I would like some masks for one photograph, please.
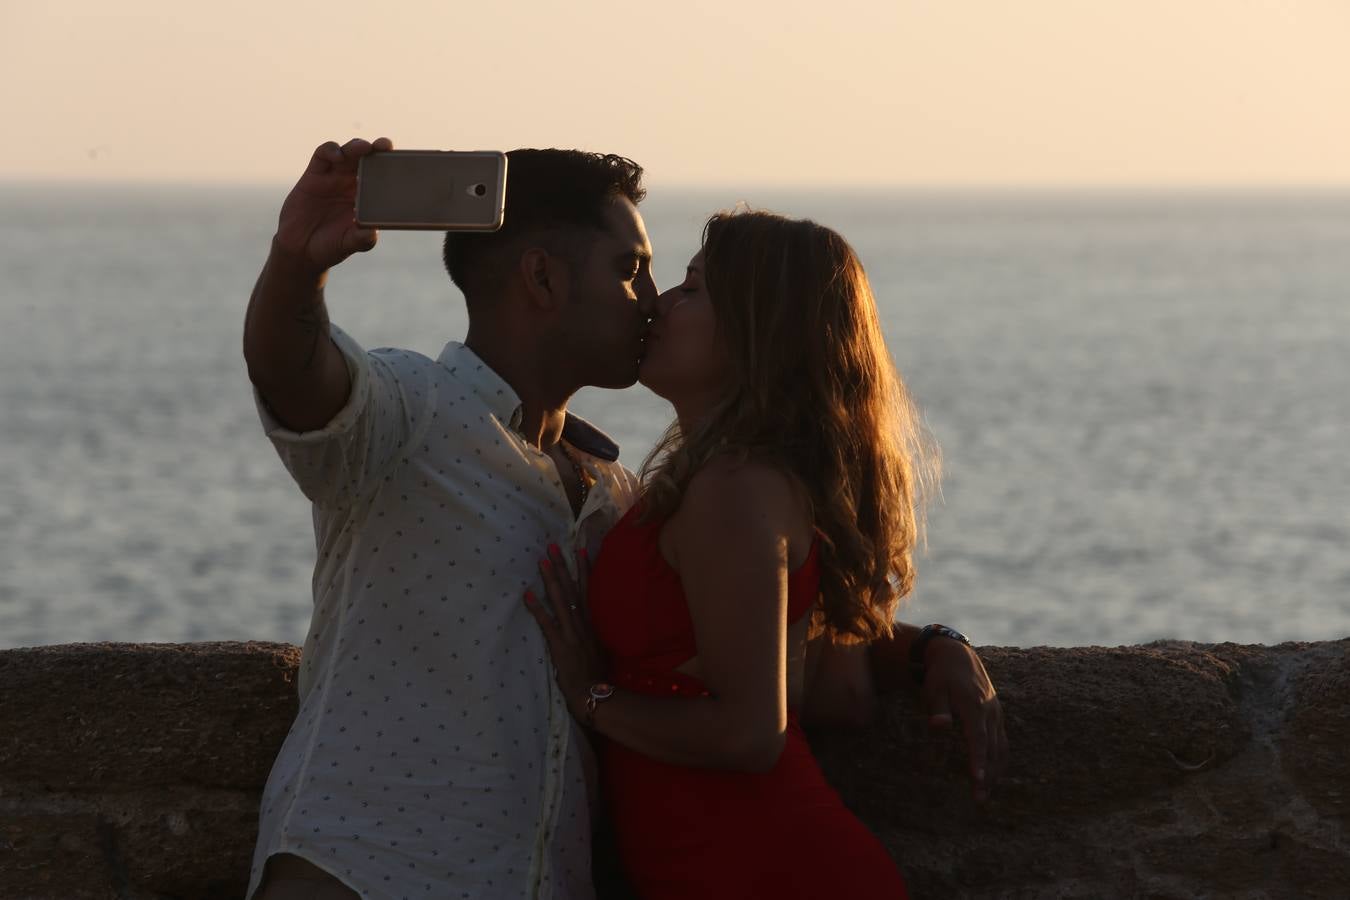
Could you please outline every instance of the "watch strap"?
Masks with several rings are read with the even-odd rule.
[[[916,684],[922,685],[926,672],[925,656],[928,643],[934,638],[939,637],[955,640],[968,646],[972,643],[963,633],[944,625],[935,623],[923,626],[910,645],[909,656],[910,672]]]

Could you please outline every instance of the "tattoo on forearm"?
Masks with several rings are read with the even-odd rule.
[[[320,341],[328,336],[329,323],[325,307],[321,304],[301,313],[296,320],[300,326],[301,331],[309,337],[309,347],[301,366],[302,371],[310,370],[316,357]]]

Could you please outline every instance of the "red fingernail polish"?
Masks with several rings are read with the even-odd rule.
[[[548,545],[548,552],[552,555],[556,554],[561,556],[561,551],[558,545],[552,543]]]
[[[541,567],[545,570],[551,570],[552,565],[550,560],[545,559],[540,562]]]
[[[579,551],[579,555],[584,559],[588,559],[588,552],[584,547]]]

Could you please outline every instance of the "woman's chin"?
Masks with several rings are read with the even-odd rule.
[[[662,374],[658,366],[651,365],[645,358],[639,365],[637,382],[655,394],[668,399],[664,389],[667,387],[667,381],[661,377]]]

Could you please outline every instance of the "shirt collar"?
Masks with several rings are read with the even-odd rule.
[[[519,396],[509,384],[470,349],[460,342],[449,342],[437,359],[456,379],[470,388],[498,419],[514,431],[518,431],[521,423],[522,405]],[[562,435],[568,443],[590,455],[608,462],[616,462],[619,456],[619,447],[612,439],[582,418],[568,412],[565,417]]]
[[[437,359],[457,380],[469,387],[497,418],[513,430],[519,430],[521,419],[521,401],[514,389],[469,348],[460,342],[449,342]]]
[[[620,447],[607,435],[581,417],[568,412],[566,413],[562,435],[568,443],[587,454],[608,462],[616,462],[620,454]]]

